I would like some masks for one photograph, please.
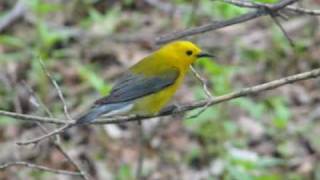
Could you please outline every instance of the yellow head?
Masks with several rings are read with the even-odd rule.
[[[171,64],[177,67],[186,68],[193,63],[197,59],[203,57],[211,57],[211,55],[202,52],[202,50],[197,46],[191,42],[189,41],[176,41],[169,43],[160,48],[157,52],[158,56],[159,54],[161,55],[163,59],[165,59]]]

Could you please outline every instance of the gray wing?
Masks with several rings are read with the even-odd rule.
[[[173,70],[171,69],[170,71],[164,72],[159,76],[153,77],[146,77],[142,75],[138,75],[130,73],[121,78],[118,83],[116,83],[111,92],[108,96],[98,100],[95,103],[95,105],[98,105],[114,103],[125,102],[129,101],[148,95],[159,91],[173,84],[178,77],[179,71],[175,69]]]

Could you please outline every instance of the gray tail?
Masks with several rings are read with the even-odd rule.
[[[76,123],[77,125],[86,124],[94,121],[99,117],[104,114],[106,114],[114,110],[120,109],[121,108],[129,104],[126,101],[125,103],[111,104],[99,105],[92,108],[86,113],[79,118],[78,119]]]

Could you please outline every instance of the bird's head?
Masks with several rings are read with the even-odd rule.
[[[165,56],[170,61],[181,66],[187,67],[193,63],[199,58],[206,57],[213,57],[212,55],[205,53],[196,45],[189,41],[176,41],[169,43],[160,48],[158,52]]]

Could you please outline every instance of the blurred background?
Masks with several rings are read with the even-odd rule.
[[[107,95],[116,79],[129,67],[158,47],[155,42],[161,35],[212,22],[231,18],[250,11],[220,1],[206,0],[197,1],[187,0],[68,0],[29,0],[24,1],[0,0],[0,110],[43,116],[51,116],[64,119],[62,104],[55,89],[41,67],[39,60],[43,61],[48,71],[57,82],[65,96],[72,117],[76,117],[101,96]],[[151,119],[143,123],[145,144],[143,148],[144,153],[143,174],[145,179],[232,179],[241,180],[320,179],[320,82],[318,78],[288,85],[252,96],[241,98],[210,107],[197,118],[188,118],[198,110],[179,115]],[[217,57],[213,60],[203,59],[198,61],[194,67],[207,79],[212,93],[216,96],[290,75],[320,67],[320,34],[318,17],[288,13],[289,19],[281,23],[296,45],[292,48],[286,38],[270,17],[262,17],[255,20],[187,38]],[[91,176],[97,179],[134,179],[138,159],[139,141],[134,123],[130,123],[123,128],[115,125],[75,127],[61,135],[61,143],[71,157],[77,160]],[[15,145],[17,141],[39,136],[43,133],[35,123],[25,123],[0,115],[0,164],[13,161],[22,160],[59,169],[76,170],[53,146],[51,142],[45,141],[35,146],[22,147]],[[75,179],[72,177],[18,167],[12,167],[0,172],[0,179]],[[174,103],[180,104],[207,98],[201,85],[190,72],[183,86],[176,95]],[[302,7],[319,10],[320,0],[305,0],[298,2]],[[277,0],[259,0],[258,2],[271,3]],[[9,18],[13,18],[7,26],[4,21]],[[44,125],[50,129],[55,129],[55,125]]]

